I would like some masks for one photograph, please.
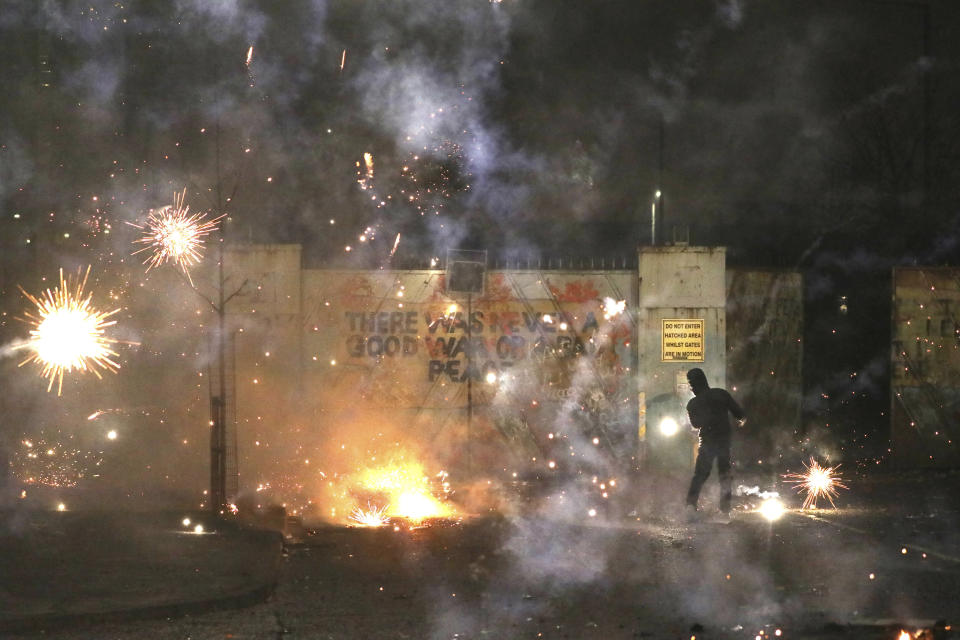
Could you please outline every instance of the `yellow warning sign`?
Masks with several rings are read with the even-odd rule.
[[[704,362],[704,319],[662,319],[661,346],[661,362]]]

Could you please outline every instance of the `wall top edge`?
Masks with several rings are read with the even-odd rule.
[[[666,245],[662,246],[641,246],[638,250],[639,254],[650,253],[726,253],[727,248],[724,246],[699,246],[677,245]]]

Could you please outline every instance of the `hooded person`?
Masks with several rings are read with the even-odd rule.
[[[741,427],[745,421],[745,412],[725,389],[709,387],[705,373],[699,368],[693,368],[687,372],[687,379],[695,396],[688,401],[686,408],[691,425],[699,431],[699,444],[694,471],[686,498],[687,508],[691,515],[697,511],[700,492],[710,473],[714,460],[716,460],[721,491],[720,510],[728,517],[731,506],[732,492],[731,457],[731,438],[732,430],[728,414],[733,414]]]

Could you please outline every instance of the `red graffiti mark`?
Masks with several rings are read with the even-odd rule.
[[[507,282],[506,275],[502,273],[493,273],[488,275],[484,293],[479,299],[484,302],[508,302],[514,300],[513,289],[511,285]]]
[[[512,310],[490,311],[486,318],[488,325],[491,330],[500,332],[506,335],[511,335],[520,332],[524,325],[523,319],[519,311]]]
[[[429,297],[424,300],[427,302],[445,302],[449,303],[450,298],[446,294],[445,275],[439,274],[430,280],[432,286]]]
[[[547,285],[552,295],[560,302],[569,302],[582,303],[594,301],[600,298],[600,294],[594,286],[592,280],[578,280],[566,283],[562,291],[547,280]]]
[[[374,289],[367,276],[363,275],[355,275],[346,279],[338,288],[337,297],[351,302],[355,302],[359,299],[366,299],[374,297]]]

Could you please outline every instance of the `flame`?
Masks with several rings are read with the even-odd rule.
[[[252,44],[248,50],[246,57],[245,66],[249,67],[252,61],[254,48]]]
[[[406,518],[418,522],[428,518],[452,517],[455,511],[447,504],[435,497],[430,479],[425,473],[421,464],[414,462],[408,462],[369,469],[362,472],[359,481],[362,489],[384,496],[389,504],[383,511],[389,516]]]

